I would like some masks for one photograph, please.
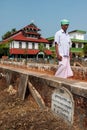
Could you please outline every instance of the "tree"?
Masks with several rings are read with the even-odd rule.
[[[6,45],[6,43],[4,44],[0,44],[0,57],[5,56],[9,56],[9,46]]]
[[[51,48],[50,46],[50,49],[52,53],[51,57],[52,56],[55,60],[56,59],[56,55],[55,48],[53,45]]]
[[[5,56],[9,56],[9,45],[11,41],[12,43],[12,39],[9,39],[9,41],[3,44],[0,44],[0,57]]]
[[[14,28],[11,30],[11,34],[15,33],[16,32],[16,28]]]
[[[87,44],[85,44],[83,48],[84,55],[87,56]]]
[[[3,41],[4,40],[10,36],[11,34],[11,32],[9,31],[5,33],[2,37]]]
[[[39,45],[39,50],[43,52],[45,49],[44,45],[45,44],[41,43]]]
[[[4,40],[17,31],[16,30],[14,27],[12,30],[7,32],[2,36],[2,40]]]

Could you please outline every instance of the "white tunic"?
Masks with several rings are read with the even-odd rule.
[[[59,50],[59,54],[62,56],[69,56],[69,52],[71,45],[72,44],[70,39],[69,34],[64,32],[62,28],[61,30],[57,31],[55,35],[54,42],[56,42],[58,45]]]

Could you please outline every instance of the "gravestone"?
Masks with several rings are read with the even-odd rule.
[[[70,124],[74,123],[73,122],[74,108],[74,102],[72,94],[69,92],[69,90],[63,87],[57,89],[53,92],[52,97],[52,99],[51,108],[54,113],[56,113],[56,115],[59,115],[64,119]]]
[[[20,80],[18,88],[18,96],[23,100],[24,100],[27,87],[28,77],[29,76],[25,74],[21,74],[20,79]]]

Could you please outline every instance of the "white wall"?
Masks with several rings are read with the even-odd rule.
[[[26,46],[26,42],[22,42],[22,48],[24,48],[25,50]]]
[[[15,41],[12,41],[10,44],[10,48],[19,48],[19,42]]]
[[[84,40],[84,34],[77,33],[76,35],[76,39]]]
[[[35,43],[35,48],[33,49],[38,49],[38,43]]]
[[[84,40],[84,34],[76,32],[72,33],[69,34],[71,39],[75,39]]]
[[[11,45],[10,43],[10,48],[19,48],[19,41],[12,41]],[[21,42],[22,46],[22,50],[24,48],[25,50],[26,46],[26,42]],[[34,43],[34,49],[38,49],[39,43]],[[28,45],[28,49],[32,49],[32,42],[29,42]],[[46,48],[49,49],[49,44],[46,44]],[[20,47],[20,49],[21,49],[21,48]]]
[[[29,47],[27,48],[32,49],[32,44],[33,43],[29,42]]]
[[[46,44],[46,48],[49,49],[49,44]]]

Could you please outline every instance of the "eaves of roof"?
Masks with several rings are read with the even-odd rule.
[[[87,43],[87,40],[83,40],[77,39],[71,39],[72,42],[81,43]]]
[[[48,40],[54,40],[54,35],[53,37],[45,38]]]
[[[43,43],[49,43],[48,40],[42,37],[38,38],[26,37],[21,33],[23,32],[19,32],[14,35],[2,41],[1,44],[8,42],[10,39],[17,41],[21,41],[30,42]]]
[[[40,51],[39,50],[29,49],[28,50],[24,49],[13,48],[11,49],[10,50],[10,54],[36,54]]]
[[[68,33],[73,33],[78,32],[79,33],[86,34],[86,31],[80,30],[74,30]]]
[[[74,39],[71,39],[72,42],[83,43],[87,43],[87,40]],[[54,40],[54,37],[50,37],[46,39],[49,41]]]
[[[47,55],[51,55],[52,54],[51,50],[44,50],[45,54]]]
[[[71,48],[71,52],[82,52],[83,50],[83,48]]]
[[[11,49],[10,50],[10,54],[25,54],[36,55],[39,51],[40,50],[32,49],[23,49],[13,48]],[[53,53],[49,50],[44,50],[44,53],[47,55],[51,55]]]

